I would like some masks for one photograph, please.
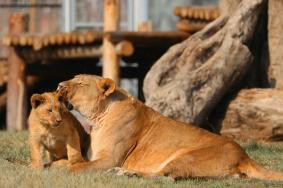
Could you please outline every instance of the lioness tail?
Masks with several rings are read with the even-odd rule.
[[[240,165],[240,171],[245,174],[249,177],[251,178],[255,178],[265,180],[272,180],[283,181],[283,173],[279,172],[274,172],[276,171],[269,170],[258,164],[254,161],[250,159],[249,159],[244,162],[244,163]]]

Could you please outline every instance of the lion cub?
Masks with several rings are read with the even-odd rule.
[[[29,124],[29,141],[31,152],[32,168],[39,168],[44,167],[44,156],[45,152],[49,164],[60,159],[64,159],[62,164],[58,161],[58,165],[70,165],[84,160],[81,154],[86,155],[89,142],[89,136],[78,121],[67,109],[63,102],[63,98],[56,92],[50,93],[34,94],[31,98],[32,109],[28,120]]]

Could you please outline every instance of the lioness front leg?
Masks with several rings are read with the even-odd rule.
[[[77,163],[71,166],[69,169],[70,170],[74,172],[91,171],[106,170],[114,167],[112,160],[104,159],[97,159],[97,160],[86,162]]]
[[[43,159],[41,158],[43,158],[42,154],[43,156],[43,150],[44,150],[42,145],[38,141],[34,140],[30,140],[31,157],[31,167],[34,168],[42,168],[44,167],[43,163]]]
[[[72,136],[68,137],[67,142],[67,154],[68,160],[70,165],[73,164],[80,162],[83,162],[84,160],[81,153],[80,140],[80,139],[77,133]]]

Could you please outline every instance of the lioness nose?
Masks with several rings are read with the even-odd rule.
[[[62,118],[57,118],[56,121],[58,123],[60,123],[62,120]]]

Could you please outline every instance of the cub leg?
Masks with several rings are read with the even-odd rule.
[[[41,145],[39,141],[31,139],[30,141],[31,157],[31,162],[32,160],[31,167],[34,168],[43,168],[44,164],[43,163],[43,157],[44,149],[42,145]]]
[[[47,150],[45,150],[46,158],[46,165],[45,163],[44,167],[50,167],[56,160],[57,159],[53,156],[55,155],[51,155],[53,154]]]

